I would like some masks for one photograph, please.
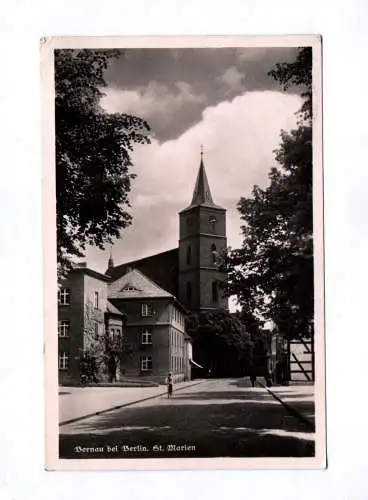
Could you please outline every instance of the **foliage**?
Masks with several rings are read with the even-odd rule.
[[[304,103],[300,111],[301,119],[296,130],[281,133],[281,145],[275,153],[279,167],[271,169],[269,176],[270,184],[264,189],[254,185],[251,197],[239,199],[238,208],[242,221],[243,244],[241,248],[230,251],[227,260],[229,279],[228,293],[237,295],[243,314],[256,329],[261,327],[265,321],[272,321],[279,332],[289,338],[312,335],[313,331],[313,313],[314,305],[313,296],[313,216],[312,193],[312,129],[311,125],[312,111],[312,53],[310,48],[300,49],[297,60],[293,63],[277,65],[271,73],[286,89],[289,85],[304,85],[306,89],[303,93]]]
[[[123,362],[131,353],[131,346],[127,341],[123,334],[111,336],[106,331],[103,312],[94,308],[92,302],[88,301],[85,306],[84,315],[84,331],[83,329],[84,347],[80,354],[81,364],[81,370],[87,374],[88,378],[97,381],[105,378],[106,373],[110,375],[114,365],[116,371],[117,362]]]
[[[246,330],[239,315],[235,313],[231,313],[223,308],[211,311],[198,313],[192,313],[186,317],[186,327],[187,333],[193,338],[193,350],[198,361],[208,370],[210,369],[217,374],[224,375],[223,370],[232,370],[231,362],[244,364],[248,363],[252,353],[252,344],[250,335]]]
[[[281,84],[285,91],[291,87],[302,87],[303,90],[301,96],[304,100],[304,101],[299,113],[304,120],[310,120],[312,116],[312,47],[304,47],[299,49],[297,57],[295,61],[291,63],[279,63],[267,74],[271,76]]]
[[[96,381],[102,377],[104,373],[106,364],[106,338],[104,324],[104,316],[99,310],[95,310],[91,301],[87,301],[84,311],[83,347],[80,357],[81,361],[81,368],[88,376]]]
[[[131,216],[128,211],[130,206],[128,197],[134,175],[131,171],[132,163],[130,154],[135,144],[149,142],[147,123],[140,118],[125,114],[108,114],[99,106],[106,85],[104,74],[111,59],[118,56],[119,52],[111,50],[72,50],[64,49],[55,51],[55,116],[56,138],[56,192],[57,214],[57,252],[59,273],[64,274],[70,270],[72,258],[81,258],[87,245],[93,245],[103,249],[106,243],[111,243],[114,238],[119,236],[121,230],[131,224]]]

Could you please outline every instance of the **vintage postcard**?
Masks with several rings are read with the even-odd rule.
[[[220,37],[51,38],[41,40],[44,219],[46,433],[46,466],[47,470],[78,469],[213,469],[322,468],[326,467],[324,303],[321,37],[316,36]]]

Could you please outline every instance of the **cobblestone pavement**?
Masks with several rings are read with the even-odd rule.
[[[60,426],[60,458],[134,458],[187,457],[257,457],[314,456],[314,432],[291,413],[265,389],[261,387],[252,388],[246,379],[223,379],[221,380],[208,380],[179,391],[169,400],[164,396],[139,403],[66,425]],[[303,393],[299,389],[300,403],[309,405],[309,417],[313,425],[314,419],[313,399],[303,400]],[[294,410],[298,411],[298,399],[294,398],[293,404]]]

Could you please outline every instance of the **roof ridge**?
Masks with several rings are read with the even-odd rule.
[[[147,259],[150,259],[166,253],[172,252],[178,250],[178,247],[175,247],[168,250],[163,251],[152,255],[148,255],[145,257],[139,258],[141,259],[132,260],[119,264],[118,265],[113,267],[114,270],[122,267],[127,266],[133,265]],[[107,274],[110,269],[108,269],[106,273]]]
[[[130,272],[134,272],[135,271],[138,273],[145,279],[154,285],[157,289],[161,291],[161,290],[173,297],[174,297],[171,293],[163,288],[150,278],[143,273],[138,269],[137,268],[133,268]]]

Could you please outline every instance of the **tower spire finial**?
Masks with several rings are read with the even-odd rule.
[[[200,151],[201,159],[198,173],[191,204],[192,205],[208,204],[213,205],[213,201],[208,182],[205,170],[203,159],[203,146],[201,143]]]
[[[110,247],[110,253],[108,263],[108,270],[114,267],[114,263],[112,253],[112,244]]]

